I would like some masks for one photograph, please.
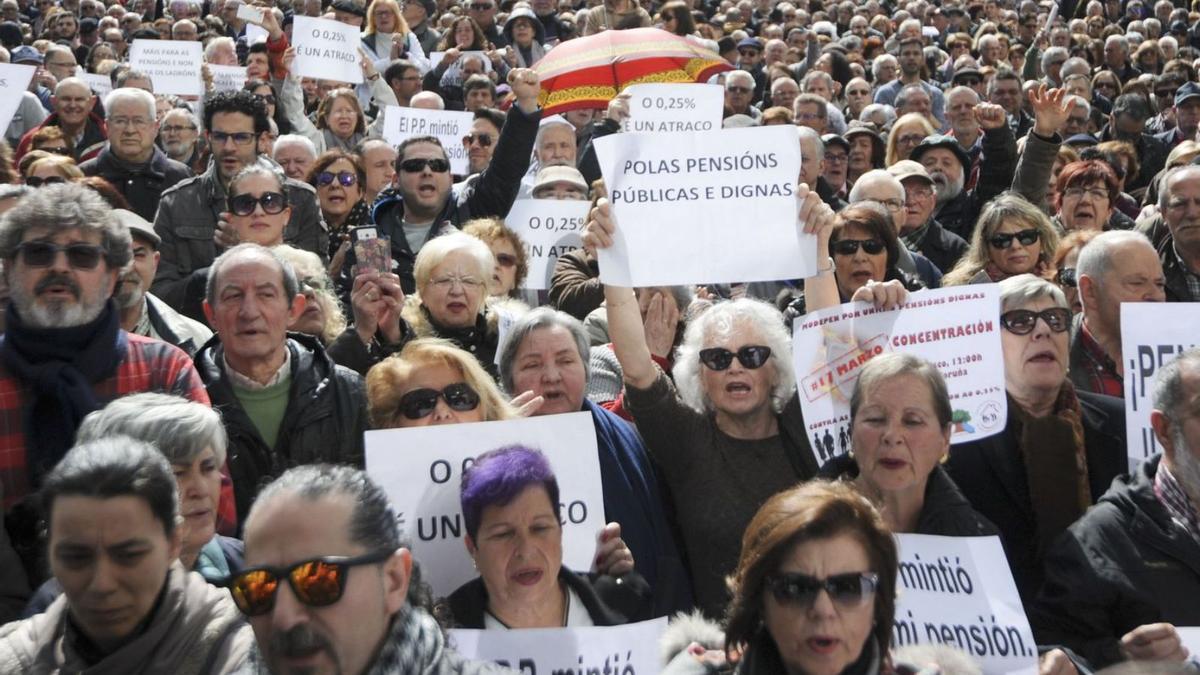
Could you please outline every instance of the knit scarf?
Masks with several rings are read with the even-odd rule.
[[[32,401],[25,407],[23,423],[28,470],[32,485],[39,485],[42,477],[63,457],[74,441],[75,432],[86,415],[100,407],[93,390],[93,385],[114,375],[125,354],[126,342],[120,330],[119,317],[113,301],[109,300],[99,316],[90,323],[66,328],[37,328],[24,323],[11,303],[6,311],[6,329],[0,349],[0,361],[24,384],[32,390]]]
[[[904,245],[912,252],[920,252],[921,246],[929,229],[928,222],[915,230],[907,234],[900,235],[900,238]]]
[[[1092,504],[1081,409],[1072,383],[1067,379],[1062,385],[1051,414],[1038,418],[1031,417],[1010,395],[1008,403],[1019,450],[1023,457],[1032,505],[1037,525],[1038,550],[1043,553],[1058,535],[1079,518]]]
[[[343,140],[333,133],[331,129],[326,128],[321,130],[325,143],[325,148],[328,150],[340,149],[348,153],[354,153],[356,148],[361,140],[365,139],[365,134],[358,132],[354,132],[349,139]]]

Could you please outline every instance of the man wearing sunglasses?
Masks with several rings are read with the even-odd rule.
[[[246,567],[227,581],[231,595],[253,629],[257,642],[248,673],[331,675],[335,673],[428,673],[472,675],[511,673],[491,663],[466,661],[449,647],[435,619],[412,599],[421,596],[420,581],[413,578],[413,557],[402,542],[395,513],[382,489],[358,470],[342,466],[318,465],[289,470],[263,490],[245,524]]]
[[[153,290],[155,294],[176,309],[183,311],[188,283],[193,272],[208,267],[222,249],[234,243],[223,224],[222,214],[227,211],[227,187],[231,178],[247,165],[269,159],[260,157],[260,152],[265,152],[270,126],[264,101],[249,91],[225,91],[206,98],[204,109],[204,125],[212,156],[208,169],[201,175],[184,181],[164,191],[154,221],[156,231],[162,239],[161,260]],[[293,213],[284,231],[284,242],[297,248],[315,253],[323,258],[327,255],[328,236],[317,201],[314,187],[288,178],[284,187]]]
[[[474,117],[469,134],[463,138],[463,145],[468,155],[469,171],[471,175],[479,174],[490,164],[504,120],[504,114],[493,108],[481,108],[474,111]]]

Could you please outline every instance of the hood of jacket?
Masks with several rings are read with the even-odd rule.
[[[325,352],[317,338],[300,333],[288,332],[287,337],[287,346],[291,353],[291,375],[293,379],[292,392],[302,392],[319,388],[334,375],[335,365]],[[217,333],[197,351],[194,361],[202,381],[210,388],[220,382],[228,386],[228,379],[224,369],[223,347]]]

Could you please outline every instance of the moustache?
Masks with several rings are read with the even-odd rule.
[[[273,634],[270,640],[269,648],[272,653],[285,657],[300,657],[310,654],[317,649],[333,654],[332,647],[327,639],[313,630],[308,624],[299,624],[285,632]]]
[[[66,286],[77,299],[81,296],[81,290],[78,284],[72,278],[67,275],[61,274],[49,274],[37,283],[34,289],[35,294],[39,294],[43,292],[51,286],[56,285]]]

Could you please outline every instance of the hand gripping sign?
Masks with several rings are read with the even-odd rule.
[[[667,626],[667,618],[663,618],[611,627],[501,630],[472,630],[454,629],[449,632],[458,653],[470,659],[491,661],[525,674],[587,675],[592,673],[614,675],[651,675],[660,672],[659,641]]]
[[[359,29],[333,20],[299,16],[295,16],[293,27],[293,37],[296,49],[295,69],[296,75],[352,84],[363,82],[359,50],[360,42]]]

